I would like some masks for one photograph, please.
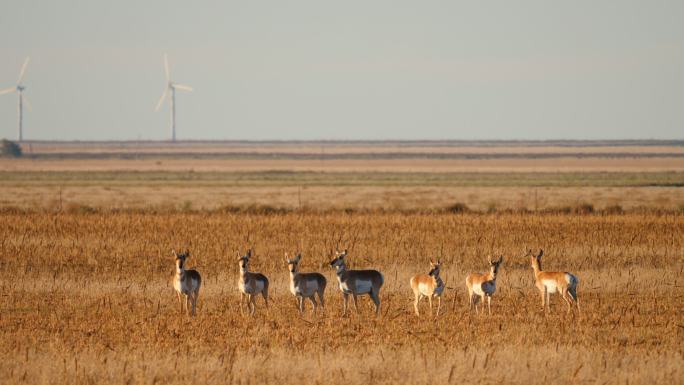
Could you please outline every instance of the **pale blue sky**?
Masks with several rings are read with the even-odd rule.
[[[14,85],[24,56],[32,56],[24,84],[34,110],[25,114],[26,139],[166,139],[169,135],[168,105],[159,114],[152,111],[164,87],[162,55],[168,51],[174,80],[195,87],[195,93],[178,93],[178,139],[511,139],[684,138],[684,1],[321,1],[227,1],[205,2],[156,0],[140,1],[58,1],[4,0],[0,8],[0,89]],[[16,96],[0,95],[0,137],[16,137]]]

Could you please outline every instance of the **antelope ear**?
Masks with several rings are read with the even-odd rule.
[[[178,258],[178,255],[176,251],[174,250],[176,249],[172,249],[172,255],[177,258]]]
[[[250,258],[252,255],[252,249],[250,249],[252,248],[248,249],[246,256],[248,258]]]
[[[437,265],[441,265],[442,261],[441,263],[441,258],[437,260]]]
[[[296,262],[299,262],[301,259],[301,254],[298,254],[295,259]]]
[[[542,249],[540,249],[540,251],[537,257],[537,259],[541,259],[541,257],[542,257],[544,253]]]
[[[186,249],[185,253],[187,258],[188,257],[191,255],[189,249]]]

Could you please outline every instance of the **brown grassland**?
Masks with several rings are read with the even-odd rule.
[[[681,141],[543,142],[344,142],[88,143],[34,142],[23,144],[26,157],[0,160],[0,384],[461,384],[684,384],[684,146]],[[342,300],[333,269],[328,266],[333,250],[348,247],[350,268],[376,268],[384,273],[381,316],[373,317],[369,298],[361,297],[360,312],[341,317]],[[551,314],[543,313],[526,250],[544,248],[543,269],[571,272],[578,276],[581,311],[568,313],[560,296],[551,296]],[[301,271],[319,271],[328,278],[325,313],[299,313],[290,292],[284,253],[303,253]],[[239,308],[237,253],[253,247],[252,269],[266,274],[271,280],[271,306],[266,309],[260,297],[254,318]],[[171,249],[191,249],[189,264],[203,274],[197,317],[182,315],[171,282],[174,264]],[[428,317],[427,301],[422,301],[422,318],[414,316],[410,276],[428,271],[431,258],[443,260],[442,277],[447,287],[441,316]],[[485,272],[488,257],[504,255],[490,316],[468,312],[465,277],[471,271]]]
[[[7,212],[0,214],[0,383],[133,383],[137,384],[176,383],[392,384],[397,383],[558,383],[624,384],[681,383],[684,376],[684,261],[684,217],[680,214],[635,213],[615,215],[492,214],[322,213],[293,212],[288,214],[170,213],[124,212],[117,213]],[[331,249],[349,247],[352,268],[379,268],[384,274],[382,316],[374,318],[367,297],[360,301],[361,312],[341,319],[341,298],[333,271],[327,266]],[[552,296],[552,313],[542,314],[525,248],[545,248],[544,269],[570,271],[578,275],[582,313],[567,313],[560,297]],[[302,270],[323,272],[328,279],[325,314],[299,314],[289,291],[283,253],[303,250]],[[442,257],[447,306],[439,317],[414,317],[408,279],[413,274],[427,271],[429,258]],[[255,318],[242,314],[238,305],[236,252],[251,245],[256,250],[251,267],[271,277],[271,305],[267,310],[260,299]],[[181,314],[171,284],[173,247],[191,249],[190,264],[202,272],[203,282],[196,319]],[[467,272],[484,270],[488,255],[505,255],[490,316],[468,313],[464,281]]]

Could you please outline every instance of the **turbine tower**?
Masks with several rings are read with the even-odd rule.
[[[23,108],[24,102],[30,111],[31,109],[31,105],[28,99],[25,97],[23,93],[26,88],[22,83],[26,70],[27,66],[29,62],[29,57],[26,58],[21,68],[16,86],[2,90],[0,90],[0,95],[15,92],[18,94],[18,118],[17,139],[19,142],[23,141]]]
[[[176,90],[192,92],[194,90],[189,86],[180,84],[172,82],[170,78],[170,73],[167,55],[164,53],[164,66],[167,84],[159,100],[155,109],[155,112],[159,110],[165,99],[168,92],[170,91],[171,94],[170,99],[171,125],[171,138],[172,142],[176,142],[175,104]]]

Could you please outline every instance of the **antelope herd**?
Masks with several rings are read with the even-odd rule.
[[[336,252],[334,259],[328,264],[335,270],[340,290],[343,296],[342,316],[346,315],[350,295],[358,314],[357,296],[368,295],[374,303],[376,316],[380,314],[380,290],[384,283],[384,275],[377,270],[356,270],[348,269],[345,260],[349,251]],[[573,303],[579,312],[580,307],[577,293],[578,277],[568,272],[557,272],[543,271],[541,266],[542,250],[535,256],[530,249],[525,256],[530,258],[535,284],[541,295],[542,311],[550,311],[550,294],[558,292],[568,305],[567,311],[571,312]],[[317,272],[301,273],[298,268],[302,257],[299,253],[291,260],[285,253],[285,260],[289,273],[290,291],[296,299],[299,312],[303,314],[305,300],[312,302],[312,312],[316,313],[319,306],[324,310],[325,306],[324,294],[328,282],[323,274]],[[239,269],[238,288],[241,294],[240,305],[241,312],[245,304],[251,316],[256,313],[256,297],[261,294],[267,308],[268,302],[269,279],[263,274],[249,271],[249,262],[253,252],[250,248],[244,256],[238,257]],[[190,255],[189,249],[179,254],[175,250],[171,252],[175,258],[175,273],[173,284],[179,300],[182,314],[184,301],[186,313],[190,310],[192,304],[191,316],[195,316],[201,281],[199,271],[185,269],[185,261]],[[431,317],[433,305],[433,297],[437,299],[437,317],[440,313],[442,296],[446,287],[440,276],[441,260],[430,262],[430,271],[426,274],[417,274],[410,279],[410,286],[414,295],[414,313],[420,317],[419,304],[421,299],[428,298]],[[485,273],[469,273],[465,280],[469,301],[469,310],[478,313],[477,303],[481,300],[487,302],[488,314],[491,314],[491,298],[495,294],[497,276],[503,261],[503,254],[496,261],[488,260],[489,271]]]

